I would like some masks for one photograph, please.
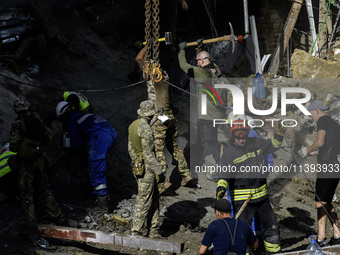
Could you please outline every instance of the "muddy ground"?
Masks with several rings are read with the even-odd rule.
[[[132,220],[128,209],[132,209],[137,187],[130,169],[127,148],[127,128],[137,116],[136,112],[140,102],[147,98],[145,83],[140,83],[130,87],[126,86],[142,81],[140,73],[136,72],[134,59],[137,52],[136,48],[125,48],[111,44],[110,38],[98,34],[93,27],[93,22],[81,13],[69,12],[58,18],[60,29],[73,45],[73,53],[66,47],[52,40],[47,42],[49,46],[32,54],[30,61],[21,63],[21,75],[16,75],[3,65],[0,71],[1,119],[2,131],[0,135],[1,143],[7,142],[9,135],[10,125],[16,117],[11,107],[14,99],[18,96],[26,96],[32,104],[32,108],[46,119],[53,112],[63,90],[75,90],[84,93],[95,107],[95,113],[109,121],[118,133],[118,141],[109,157],[108,183],[111,197],[110,206],[112,213],[127,213],[126,218]],[[192,173],[198,180],[199,188],[180,188],[180,178],[177,170],[168,154],[168,177],[174,185],[161,197],[162,235],[172,242],[184,243],[183,254],[196,254],[206,227],[215,217],[212,206],[215,196],[216,183],[207,180],[205,173]],[[315,178],[309,177],[311,185],[303,178],[286,178],[280,174],[270,176],[268,180],[270,199],[279,224],[283,251],[303,250],[308,244],[307,236],[317,233],[316,211],[314,207],[314,197],[313,190]],[[18,201],[15,196],[10,196],[0,204],[0,254],[156,254],[160,253],[156,252],[103,245],[48,239],[50,247],[45,249],[35,246],[28,237],[12,236],[9,227],[10,222],[23,220]],[[66,217],[78,222],[82,221],[87,215],[86,208],[93,208],[94,198],[91,194],[91,187],[87,184],[86,169],[82,169],[70,177],[63,158],[63,150],[60,145],[60,123],[53,119],[51,126],[54,133],[54,140],[47,150],[45,155],[50,164],[49,173],[49,187],[60,205]],[[189,160],[189,111],[189,95],[181,90],[175,89],[174,103],[180,136],[178,142]],[[285,140],[282,147],[275,154],[275,165],[294,163],[291,146]],[[116,223],[116,230],[128,234],[129,224],[120,227]],[[177,85],[186,80],[182,73],[178,73]],[[40,214],[42,224],[50,221],[46,215]],[[332,232],[328,224],[327,238],[331,237]],[[226,139],[225,132],[220,131],[220,139]],[[39,73],[32,72],[32,67],[39,67]],[[335,203],[336,210],[340,211],[340,204]],[[78,55],[74,54],[74,47],[78,47]],[[267,128],[268,138],[273,131]],[[292,140],[287,141],[294,145]],[[186,89],[185,84],[180,84]]]

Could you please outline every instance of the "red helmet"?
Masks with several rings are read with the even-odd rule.
[[[248,124],[247,125],[247,121],[240,118],[233,122],[230,128],[230,132],[234,138],[240,139],[243,138],[247,138],[250,131],[250,128]]]

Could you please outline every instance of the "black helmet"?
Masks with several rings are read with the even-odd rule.
[[[22,111],[28,111],[29,106],[29,102],[24,98],[19,98],[14,101],[14,110],[17,114],[18,113]]]

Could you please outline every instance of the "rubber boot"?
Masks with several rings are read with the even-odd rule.
[[[101,197],[97,197],[97,202],[96,200],[97,205],[94,209],[95,213],[107,213],[109,212],[108,203],[108,196],[103,196]]]
[[[184,176],[182,177],[181,186],[184,187],[189,187],[193,186],[193,178],[190,176]]]
[[[160,194],[161,194],[169,188],[172,184],[169,182],[167,181],[169,180],[165,180],[165,182],[161,183],[158,184],[159,195]]]

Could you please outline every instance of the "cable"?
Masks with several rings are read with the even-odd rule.
[[[211,16],[211,12],[210,14],[209,7],[208,8],[207,4],[206,0],[203,0],[203,3],[205,7],[207,13],[210,21],[211,30],[212,30],[213,37],[218,37],[218,34],[216,28],[214,24],[213,18]]]
[[[189,92],[171,83],[165,80],[162,80],[169,85],[174,87],[177,88],[177,89],[182,91],[192,96],[199,97],[197,95]]]
[[[109,120],[111,118],[122,109],[126,107],[126,106],[140,98],[145,96],[147,93],[147,92],[143,94],[142,95],[135,98],[123,106],[121,107],[110,116],[107,118],[105,119]]]
[[[137,82],[129,85],[116,88],[104,89],[90,90],[92,89],[74,89],[77,91],[96,92],[113,91],[135,86],[145,82],[144,80]],[[7,76],[1,73],[0,72],[0,76],[2,76],[6,78],[14,81],[20,84],[32,87],[37,88],[48,90],[57,91],[61,91],[61,92],[65,91],[65,90],[53,88],[50,88],[39,86],[25,82],[17,80],[17,79],[10,77]]]
[[[318,200],[322,206],[322,207],[325,211],[328,217],[332,223],[332,225],[335,225],[339,230],[340,228],[334,221],[323,204],[321,200],[312,186],[311,182],[309,180],[304,171],[302,171],[304,175],[304,176],[313,192],[315,196]],[[287,143],[291,149],[291,151],[296,162],[300,167],[301,165],[293,150],[292,143],[291,145],[288,141],[288,139],[285,134],[285,133],[281,131],[283,133],[283,137],[284,137]]]

